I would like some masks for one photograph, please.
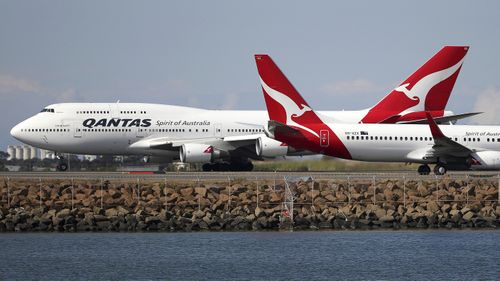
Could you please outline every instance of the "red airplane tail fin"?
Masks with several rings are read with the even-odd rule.
[[[444,111],[459,73],[465,57],[469,49],[469,46],[445,46],[436,54],[373,107],[369,111],[367,115],[360,121],[364,123],[378,123],[392,116],[401,116],[404,111],[422,112],[427,111],[437,112]]]
[[[274,120],[282,123],[287,124],[287,111],[291,114],[298,110],[301,111],[311,111],[307,103],[279,68],[274,62],[269,55],[263,54],[257,54],[255,57],[257,67],[264,96],[270,120]]]

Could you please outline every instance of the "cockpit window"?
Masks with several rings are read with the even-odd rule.
[[[42,112],[49,112],[54,113],[55,112],[54,109],[49,108],[45,108],[40,111]]]

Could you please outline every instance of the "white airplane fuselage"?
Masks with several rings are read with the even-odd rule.
[[[380,124],[354,124],[350,125],[340,124],[327,124],[334,131],[350,153],[353,160],[367,161],[392,162],[434,163],[437,159],[429,158],[425,159],[425,154],[432,150],[435,144],[428,124],[415,125],[411,124],[406,125]],[[474,168],[479,168],[496,169],[500,168],[500,126],[477,126],[456,125],[452,126],[440,126],[443,133],[452,140],[477,153],[489,151],[488,156],[496,155],[492,159],[488,159],[493,165],[474,166]]]
[[[154,149],[137,143],[160,138],[166,140],[216,144],[217,148],[236,149],[231,143],[224,142],[224,138],[229,137],[258,135],[263,138],[267,138],[263,133],[268,120],[267,111],[225,110],[209,110],[190,107],[141,103],[62,103],[48,106],[41,112],[25,120],[14,127],[11,131],[11,135],[22,142],[38,148],[64,153],[80,154],[143,155],[176,157],[180,154],[177,150]],[[366,114],[367,110],[358,111],[328,111],[322,113],[342,122],[356,123]],[[255,141],[256,137],[248,139]]]
[[[297,148],[304,149],[317,153],[351,160],[381,162],[402,162],[428,164],[435,163],[445,163],[451,169],[496,170],[500,169],[500,126],[469,126],[465,125],[439,126],[443,133],[454,144],[450,146],[436,144],[428,124],[417,125],[413,124],[402,125],[388,124],[339,124],[326,123],[315,125],[310,125],[308,129],[315,133],[310,135],[306,130],[302,130],[307,138],[294,138],[293,134],[281,133],[271,130],[277,140],[284,141]]]

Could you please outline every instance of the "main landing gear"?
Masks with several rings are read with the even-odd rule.
[[[446,167],[443,164],[437,163],[434,168],[433,171],[435,175],[444,175],[447,171]],[[426,164],[419,166],[417,172],[421,175],[429,175],[431,171],[430,167]]]
[[[252,161],[248,161],[243,163],[237,162],[230,162],[232,163],[227,162],[207,163],[203,164],[202,169],[204,171],[252,171],[254,166],[251,162]]]
[[[68,167],[68,165],[65,161],[64,157],[63,156],[56,153],[56,157],[59,161],[57,166],[56,167],[57,171],[63,171],[61,172],[67,171]]]
[[[424,165],[420,165],[417,170],[420,175],[429,175],[431,171],[430,167],[426,164]]]
[[[434,173],[437,175],[444,175],[447,171],[446,167],[441,164],[440,165],[439,163],[435,165],[434,169]]]

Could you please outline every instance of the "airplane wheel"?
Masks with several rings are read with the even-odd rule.
[[[220,170],[221,171],[230,171],[231,169],[231,167],[229,163],[221,163],[219,164]]]
[[[418,173],[421,175],[429,175],[431,171],[430,167],[429,166],[425,164],[426,165],[420,165],[418,168]]]
[[[63,172],[67,170],[68,169],[68,165],[66,163],[62,163],[60,164],[55,168],[59,171],[63,171]]]
[[[202,170],[206,172],[211,171],[212,169],[212,165],[210,163],[206,163],[202,165]]]
[[[249,161],[248,163],[244,164],[244,169],[242,170],[247,171],[252,171],[254,167],[254,164],[253,166],[252,162]]]
[[[212,166],[212,170],[215,171],[221,171],[221,167],[222,168],[220,163],[215,163],[210,166]]]
[[[243,163],[239,162],[234,162],[230,164],[229,169],[231,171],[250,171],[253,169],[253,165],[250,161],[248,162]]]
[[[447,171],[447,170],[444,166],[440,164],[436,164],[435,168],[434,166],[434,171],[435,175],[444,175]]]

